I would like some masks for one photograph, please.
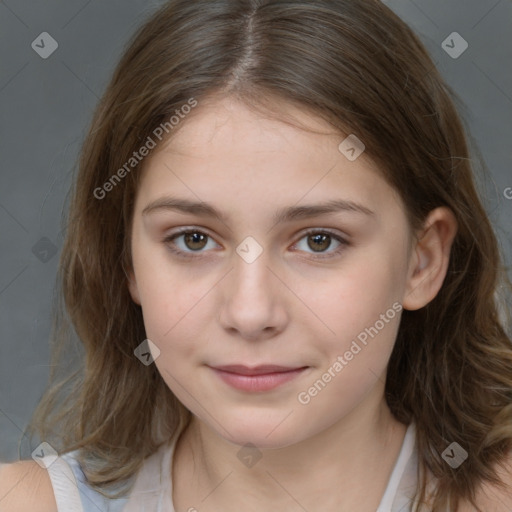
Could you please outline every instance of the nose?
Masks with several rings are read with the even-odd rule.
[[[221,291],[222,295],[219,318],[222,327],[232,335],[236,335],[240,338],[253,341],[271,338],[284,330],[288,320],[288,314],[286,304],[286,289],[276,275],[275,270],[269,267],[269,262],[264,251],[255,261],[248,263],[236,254],[234,255],[233,270],[225,277]]]

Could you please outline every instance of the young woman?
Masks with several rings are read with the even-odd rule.
[[[58,317],[57,340],[69,340],[69,320],[86,349],[82,370],[73,376],[74,387],[64,393],[62,381],[47,391],[31,426],[44,441],[40,461],[3,468],[5,487],[40,478],[38,498],[30,510],[229,512],[242,509],[251,511],[464,512],[512,511],[512,345],[496,291],[507,287],[496,239],[473,182],[471,154],[449,90],[419,40],[401,20],[379,1],[171,0],[143,26],[124,55],[97,110],[81,155],[59,274],[67,313]],[[19,489],[4,500],[5,512],[26,506],[30,499]]]

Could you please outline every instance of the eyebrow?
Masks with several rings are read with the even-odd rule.
[[[340,212],[352,212],[362,214],[369,216],[374,216],[375,212],[363,205],[352,201],[340,199],[335,199],[322,203],[310,205],[285,207],[276,211],[273,216],[273,223],[275,224],[288,222],[328,214]],[[186,199],[166,196],[157,199],[148,204],[142,211],[143,216],[159,211],[177,211],[195,215],[212,217],[224,223],[229,222],[229,217],[224,213],[219,211],[209,203],[199,201],[197,202]]]

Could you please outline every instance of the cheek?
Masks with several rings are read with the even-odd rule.
[[[149,292],[147,301],[143,301],[142,309],[147,336],[159,346],[160,350],[168,352],[189,350],[190,351],[199,338],[201,332],[204,328],[204,324],[207,316],[202,307],[202,298],[205,294],[196,289],[192,292],[177,291],[177,285],[174,280],[172,288],[166,289],[159,288],[153,290],[154,293]]]
[[[317,373],[302,387],[303,395],[298,397],[300,403],[309,398],[316,408],[326,414],[324,420],[327,424],[356,407],[378,382],[384,382],[384,375],[395,341],[400,319],[401,305],[396,302],[380,309],[376,307],[363,310],[359,305],[347,307],[345,315],[338,315],[339,320],[335,327],[337,333],[336,342],[324,345],[325,363],[319,368]],[[360,315],[355,321],[351,315]]]
[[[184,265],[179,265],[171,262],[169,256],[160,248],[156,247],[152,250],[140,251],[136,269],[137,283],[146,330],[149,339],[153,338],[164,347],[170,344],[170,340],[176,339],[178,334],[191,317],[201,315],[202,305],[209,292],[216,284],[215,276],[210,272],[195,272]],[[187,328],[177,339],[182,340],[183,333],[187,339],[188,333],[192,332],[187,324]]]
[[[388,326],[392,324],[395,313],[392,307],[401,296],[402,282],[396,269],[397,265],[390,258],[386,264],[386,258],[381,258],[380,264],[371,264],[371,258],[360,258],[358,261],[341,269],[336,278],[318,287],[317,291],[308,295],[308,303],[313,311],[318,312],[318,315],[329,329],[325,328],[326,339],[331,338],[335,347],[340,349],[347,345],[360,333],[374,325],[391,308],[386,318],[389,322],[384,330],[389,331]]]
[[[171,390],[181,399],[186,400],[186,396],[180,397],[180,384],[190,388],[190,364],[204,364],[203,357],[205,347],[210,341],[209,332],[214,332],[216,315],[214,286],[218,285],[219,278],[215,275],[202,276],[197,273],[193,274],[186,270],[171,270],[171,266],[165,267],[159,273],[157,265],[146,270],[142,298],[142,309],[146,335],[160,350],[159,356],[155,361],[157,368]]]

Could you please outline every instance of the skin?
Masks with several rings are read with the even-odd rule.
[[[173,499],[177,512],[194,507],[201,512],[246,510],[256,512],[276,509],[288,511],[313,510],[374,512],[382,497],[407,429],[393,418],[384,400],[385,371],[397,335],[400,313],[388,322],[308,404],[298,402],[298,393],[308,390],[349,347],[359,334],[372,325],[398,301],[406,309],[419,309],[432,300],[440,289],[447,270],[450,249],[457,227],[452,213],[444,207],[431,211],[420,233],[412,233],[401,199],[365,153],[351,162],[337,148],[346,135],[335,134],[327,123],[289,105],[288,112],[320,134],[312,133],[256,113],[232,98],[201,102],[168,143],[155,149],[145,165],[136,199],[132,232],[133,271],[128,282],[131,296],[142,308],[147,336],[161,352],[154,362],[169,388],[193,414],[192,424],[179,439],[173,465]],[[229,388],[208,365],[237,364],[275,364],[308,369],[296,378],[271,392],[251,393]],[[342,211],[275,224],[271,216],[280,208],[317,204],[334,199],[353,201],[373,211],[370,215],[353,211]],[[211,217],[161,208],[143,216],[144,207],[165,195],[210,203],[227,217],[223,222]],[[250,235],[263,249],[258,258],[248,264],[235,250]],[[236,455],[246,442],[255,445],[263,457],[250,469]],[[165,242],[182,226],[209,235],[202,243],[186,242],[184,236]],[[304,233],[311,228],[321,234],[327,229],[348,242],[342,245],[333,238],[319,245]],[[187,260],[169,251],[173,246],[194,256]]]

